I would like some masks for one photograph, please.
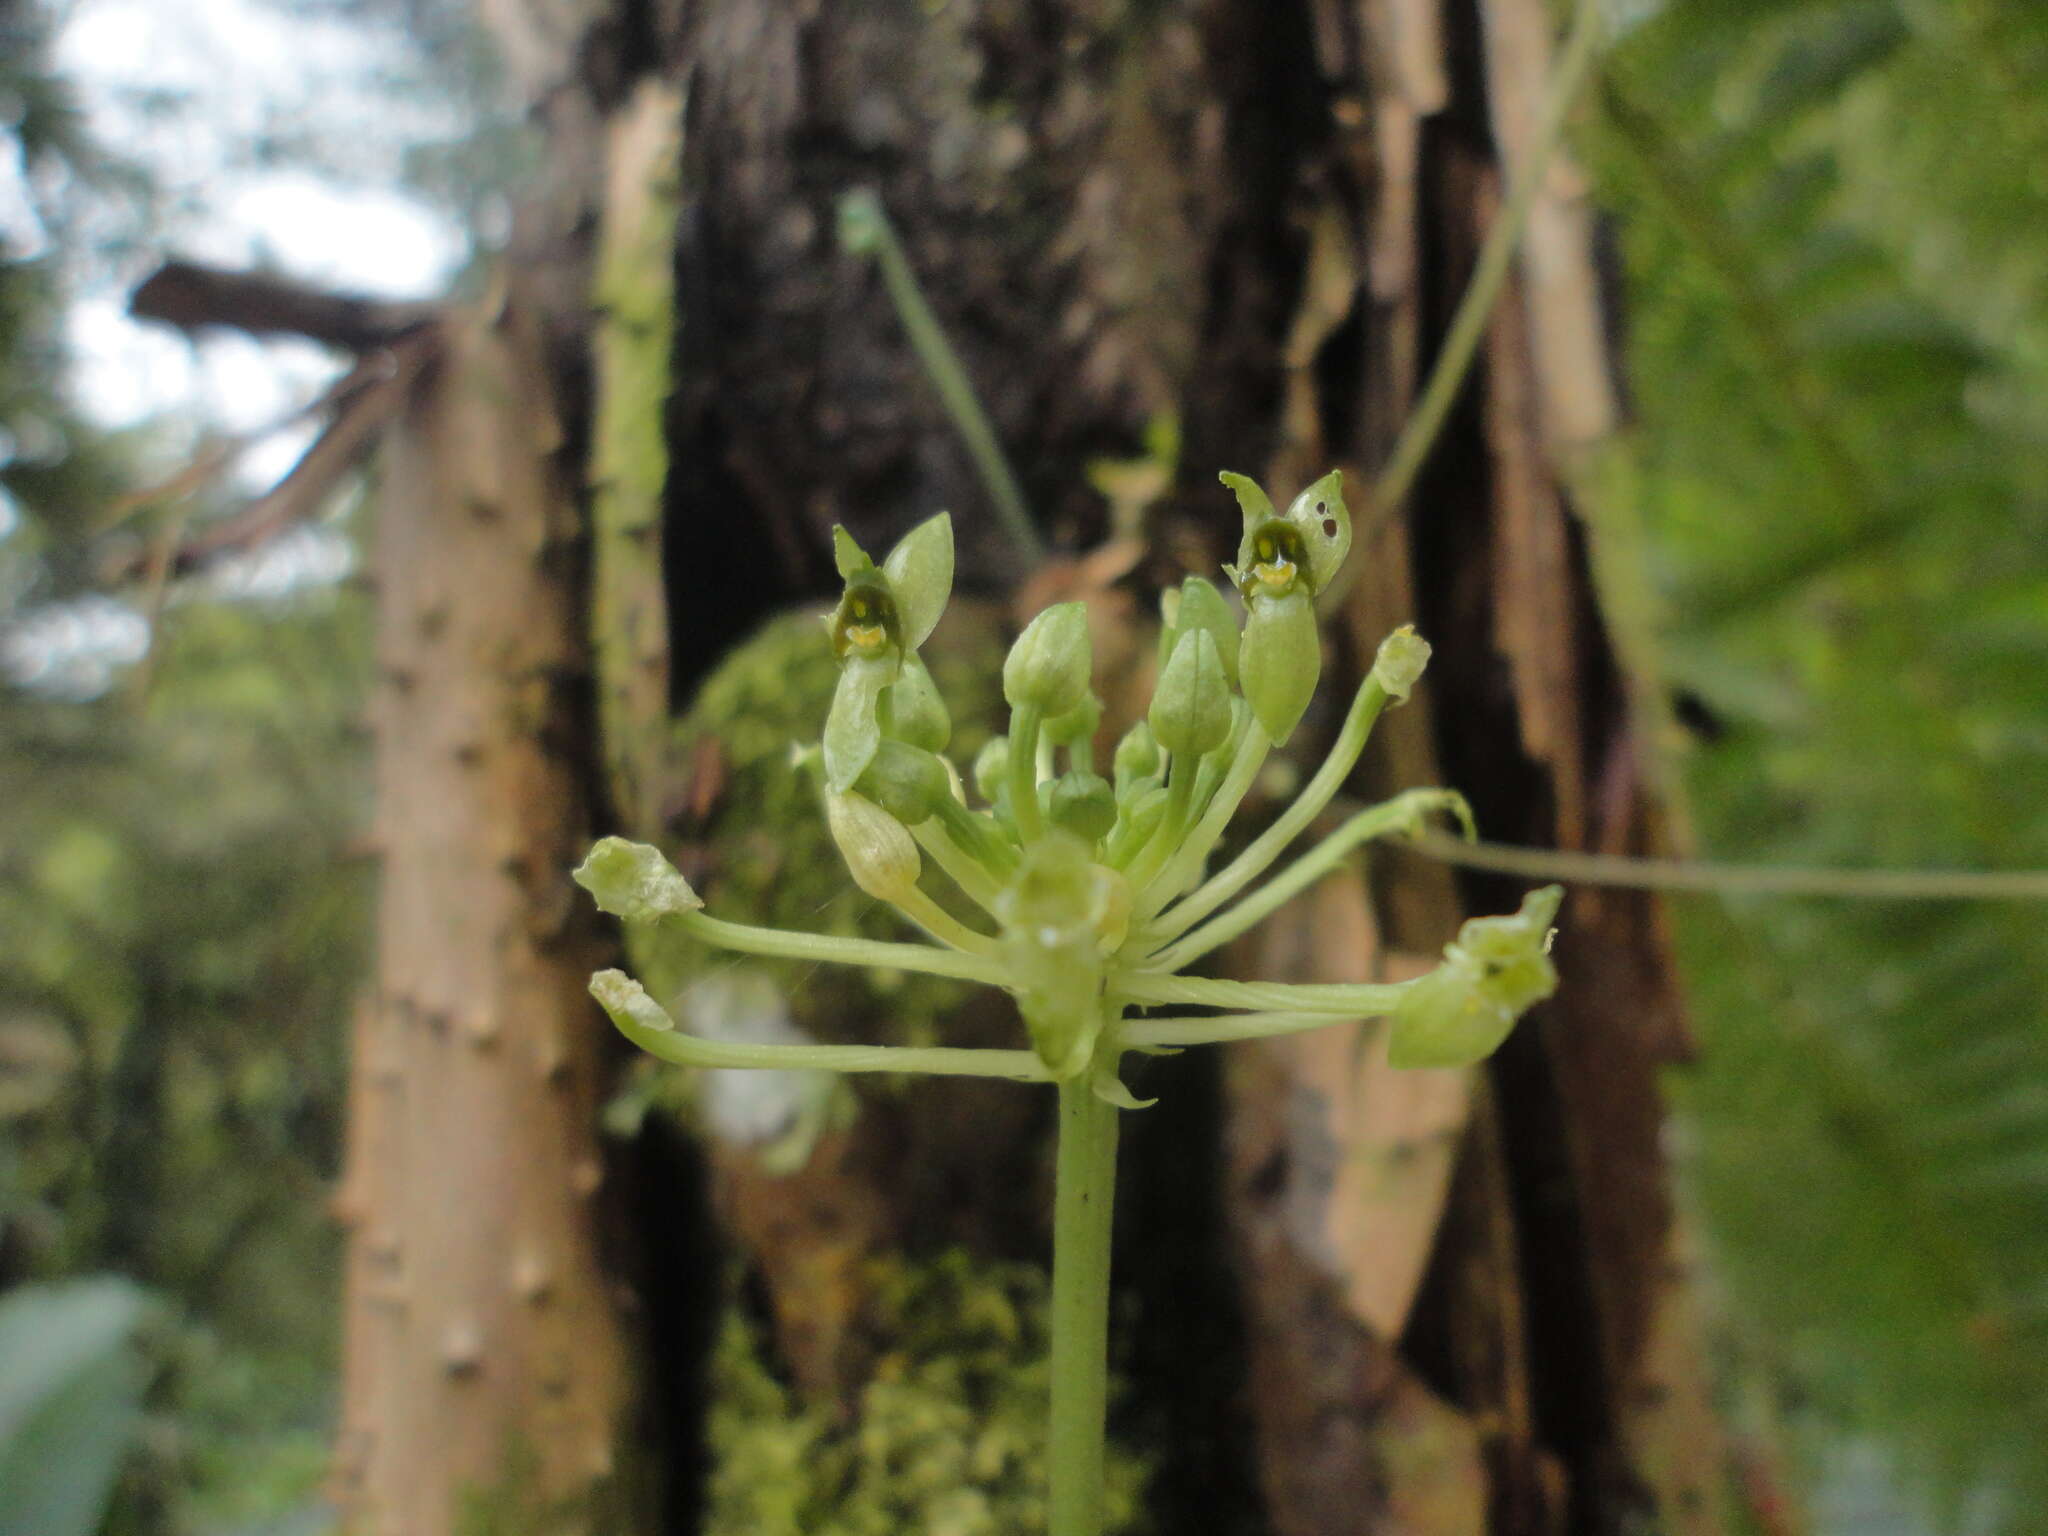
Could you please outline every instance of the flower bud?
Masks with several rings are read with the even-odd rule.
[[[1114,841],[1120,848],[1135,849],[1151,838],[1163,818],[1168,800],[1168,791],[1156,781],[1139,781],[1130,796],[1120,808],[1120,824],[1113,836]]]
[[[950,742],[951,722],[945,703],[922,660],[913,652],[905,656],[902,669],[894,683],[880,697],[880,724],[884,735],[931,752],[942,752]]]
[[[1515,915],[1467,920],[1438,968],[1411,984],[1390,1022],[1389,1064],[1402,1068],[1463,1066],[1482,1059],[1498,1047],[1522,1013],[1554,992],[1558,979],[1548,952],[1562,887],[1548,886],[1531,893]]]
[[[997,736],[987,741],[977,754],[971,767],[971,776],[976,792],[984,802],[993,805],[1005,784],[1010,743],[1007,737]]]
[[[1161,756],[1156,740],[1147,723],[1141,720],[1132,726],[1116,747],[1114,769],[1117,787],[1120,794],[1137,781],[1154,775],[1159,769]]]
[[[837,207],[837,237],[841,249],[850,255],[871,256],[881,250],[886,241],[885,218],[878,195],[871,188],[859,187],[841,194]]]
[[[1063,714],[1047,720],[1043,728],[1046,738],[1056,745],[1069,745],[1091,739],[1099,725],[1102,713],[1102,702],[1091,692],[1081,703]]]
[[[1238,624],[1229,604],[1215,584],[1201,577],[1188,576],[1182,585],[1173,626],[1179,634],[1199,628],[1210,633],[1216,644],[1227,682],[1234,687],[1237,683],[1240,640]]]
[[[884,738],[857,785],[859,793],[906,826],[915,826],[937,813],[941,801],[951,795],[951,782],[944,761],[932,752]]]
[[[1383,641],[1378,651],[1371,675],[1391,701],[1398,703],[1406,700],[1428,664],[1431,654],[1430,644],[1417,635],[1412,626],[1404,625],[1393,632]]]
[[[648,922],[664,916],[682,914],[702,908],[703,902],[667,858],[651,846],[610,835],[598,841],[571,877],[594,897],[599,909],[630,922]]]
[[[1117,806],[1114,792],[1108,781],[1090,772],[1073,770],[1054,781],[1048,811],[1051,821],[1092,845],[1109,834],[1117,819]]]
[[[901,822],[858,793],[828,793],[826,800],[828,827],[856,884],[865,892],[882,900],[896,900],[915,886],[922,864],[914,840]]]
[[[1314,694],[1320,672],[1321,650],[1312,597],[1304,587],[1282,596],[1259,596],[1251,602],[1239,658],[1240,680],[1244,696],[1266,734],[1275,745],[1283,744],[1298,724]]]
[[[1077,601],[1051,606],[1035,617],[1012,646],[1003,669],[1005,700],[1014,708],[1035,708],[1047,719],[1063,715],[1080,704],[1088,695],[1092,659],[1085,607]]]
[[[1168,752],[1194,759],[1222,745],[1230,735],[1232,696],[1214,639],[1205,628],[1184,629],[1155,688],[1147,719],[1154,737]]]

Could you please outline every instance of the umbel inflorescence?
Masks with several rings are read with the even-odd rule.
[[[1120,740],[1105,778],[1093,752],[1103,707],[1092,692],[1089,623],[1078,602],[1046,608],[1019,635],[1002,668],[1011,728],[979,753],[966,777],[945,757],[951,717],[919,655],[951,594],[952,524],[943,514],[910,531],[878,567],[842,529],[834,533],[844,593],[827,625],[841,671],[819,743],[797,757],[820,775],[828,826],[858,887],[894,908],[932,942],[887,942],[735,924],[716,918],[657,849],[611,837],[597,844],[575,877],[646,944],[671,932],[742,953],[923,972],[999,987],[1014,996],[1028,1035],[1014,1049],[746,1043],[703,1039],[678,1030],[664,1005],[618,969],[597,973],[591,990],[628,1039],[659,1058],[683,1065],[988,1076],[1055,1084],[1059,1095],[1047,1518],[1049,1536],[1098,1536],[1101,1527],[1109,1240],[1119,1110],[1141,1107],[1119,1076],[1123,1057],[1385,1016],[1394,1066],[1456,1066],[1490,1054],[1520,1014],[1557,985],[1548,951],[1559,888],[1534,891],[1515,915],[1468,920],[1433,971],[1395,984],[1287,984],[1184,976],[1182,972],[1333,870],[1361,843],[1447,813],[1471,831],[1466,803],[1451,790],[1417,789],[1355,814],[1276,874],[1274,863],[1329,805],[1356,763],[1378,714],[1408,696],[1428,661],[1429,647],[1407,627],[1386,638],[1323,763],[1286,808],[1219,870],[1208,865],[1269,753],[1296,730],[1321,671],[1315,600],[1346,557],[1351,527],[1333,471],[1277,512],[1254,481],[1225,473],[1245,521],[1232,578],[1244,618],[1215,583],[1191,577],[1164,601],[1163,661],[1148,714]],[[927,858],[947,875],[970,910],[952,910],[922,884]]]
[[[1160,674],[1148,714],[1116,746],[1109,779],[1097,771],[1089,632],[1081,603],[1043,610],[1015,641],[1003,668],[1011,731],[981,751],[965,777],[945,756],[951,719],[919,655],[951,594],[952,524],[943,513],[909,532],[878,567],[842,529],[834,535],[844,594],[827,624],[842,669],[816,756],[830,829],[854,881],[926,933],[932,944],[890,943],[722,923],[654,847],[605,838],[575,874],[603,909],[633,924],[672,924],[704,943],[746,953],[922,971],[998,986],[1014,995],[1029,1033],[1029,1050],[735,1044],[690,1037],[633,979],[613,969],[594,976],[591,990],[626,1036],[658,1057],[685,1065],[907,1072],[1086,1082],[1099,1097],[1132,1108],[1117,1068],[1123,1054],[1294,1031],[1353,1018],[1387,1016],[1395,1066],[1455,1066],[1490,1054],[1523,1011],[1555,988],[1547,949],[1558,888],[1534,891],[1516,915],[1468,921],[1435,970],[1403,983],[1312,985],[1211,980],[1178,974],[1334,869],[1363,841],[1415,829],[1434,811],[1471,823],[1456,791],[1415,789],[1354,815],[1284,870],[1267,873],[1341,789],[1382,709],[1406,699],[1427,662],[1430,647],[1405,626],[1386,638],[1322,765],[1280,815],[1219,871],[1207,866],[1270,751],[1290,737],[1312,698],[1321,665],[1314,599],[1346,557],[1351,527],[1334,471],[1278,512],[1253,480],[1226,472],[1245,520],[1236,563],[1225,568],[1242,600],[1242,626],[1219,586],[1194,576],[1166,598]],[[946,872],[976,910],[949,912],[920,883],[926,857]],[[1198,1017],[1157,1011],[1178,1006],[1210,1009]]]

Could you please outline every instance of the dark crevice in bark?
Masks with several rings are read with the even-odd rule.
[[[1296,218],[1305,176],[1327,142],[1329,117],[1316,63],[1311,21],[1304,5],[1218,5],[1208,21],[1203,40],[1216,95],[1225,105],[1228,200],[1208,263],[1198,367],[1188,383],[1183,408],[1182,501],[1226,543],[1235,530],[1235,515],[1214,492],[1217,469],[1261,470],[1272,453],[1283,378],[1282,348],[1300,293],[1308,245]]]
[[[1122,1365],[1136,1385],[1137,1398],[1122,1415],[1139,1440],[1160,1450],[1161,1462],[1146,1504],[1155,1529],[1162,1532],[1202,1531],[1210,1536],[1262,1536],[1267,1529],[1254,1460],[1254,1433],[1246,1403],[1247,1347],[1243,1309],[1223,1203],[1225,1177],[1219,1131],[1222,1120],[1220,1053],[1204,1049],[1132,1073],[1137,1093],[1159,1095],[1157,1104],[1128,1121],[1119,1241],[1115,1257],[1119,1295],[1128,1298],[1134,1316]]]
[[[723,1234],[710,1205],[707,1167],[700,1145],[665,1116],[650,1115],[625,1158],[624,1205],[639,1216],[635,1224],[640,1250],[639,1290],[643,1309],[649,1453],[660,1469],[659,1529],[671,1536],[693,1536],[702,1528],[712,1458],[706,1432],[710,1402],[708,1368],[723,1311],[725,1262]]]

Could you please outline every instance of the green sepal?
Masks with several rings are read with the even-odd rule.
[[[571,877],[592,895],[600,909],[628,922],[643,923],[700,909],[704,903],[664,855],[651,846],[610,835],[598,841]]]
[[[874,571],[876,567],[871,559],[858,545],[843,525],[835,525],[832,534],[836,569],[843,581],[850,581],[857,576]]]
[[[1247,538],[1258,525],[1278,515],[1265,491],[1250,477],[1232,471],[1222,471],[1217,478],[1235,494],[1243,516],[1244,534]]]
[[[1312,596],[1299,588],[1281,597],[1259,597],[1251,603],[1239,659],[1242,692],[1268,738],[1276,745],[1284,744],[1305,712],[1318,684],[1321,662],[1321,649]]]
[[[950,514],[941,513],[912,529],[894,546],[881,568],[894,597],[904,648],[914,650],[928,639],[949,601],[954,575],[954,538]]]
[[[1342,496],[1342,473],[1334,469],[1301,491],[1290,503],[1282,518],[1300,531],[1309,562],[1309,577],[1315,592],[1325,591],[1347,557],[1352,541],[1352,521]]]
[[[1174,623],[1179,634],[1199,629],[1210,634],[1214,640],[1227,682],[1233,687],[1237,685],[1240,638],[1238,623],[1229,603],[1214,583],[1197,576],[1188,576],[1181,585]]]
[[[1157,682],[1147,719],[1156,742],[1177,757],[1198,758],[1223,744],[1230,735],[1233,697],[1214,638],[1206,628],[1184,628]]]
[[[1083,702],[1089,692],[1092,656],[1085,606],[1080,601],[1054,605],[1040,612],[1022,632],[1006,657],[1003,672],[1004,697],[1012,708],[1033,707],[1047,719],[1063,715]]]
[[[1480,1061],[1499,1047],[1519,1017],[1530,1007],[1554,993],[1558,978],[1549,954],[1553,923],[1563,890],[1555,884],[1529,893],[1517,914],[1467,920],[1438,968],[1412,983],[1390,1019],[1388,1063],[1397,1068],[1453,1068]]]
[[[882,696],[880,708],[880,724],[886,736],[930,752],[943,752],[950,742],[951,726],[950,714],[927,668],[915,652],[904,655],[901,674]]]
[[[843,660],[822,738],[822,744],[827,788],[840,794],[852,788],[872,759],[881,739],[879,704],[881,693],[901,675],[901,653],[893,652],[873,657],[851,654]]]

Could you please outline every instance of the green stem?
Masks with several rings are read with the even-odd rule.
[[[1020,1081],[1048,1081],[1051,1073],[1034,1051],[1020,1050],[752,1043],[710,1040],[677,1029],[671,1016],[636,982],[614,969],[593,976],[590,990],[623,1035],[637,1047],[660,1059],[684,1066],[735,1069],[818,1070],[842,1073],[895,1072],[935,1075],[991,1077]]]
[[[1122,1044],[1141,1049],[1164,1047],[1173,1048],[1265,1038],[1333,1026],[1352,1021],[1341,1015],[1297,1012],[1257,1012],[1231,1015],[1203,1016],[1164,1016],[1128,1019],[1122,1022],[1117,1039]]]
[[[1037,746],[1043,718],[1039,709],[1028,704],[1013,707],[1006,773],[1012,820],[1021,843],[1029,844],[1043,835],[1043,818],[1037,794]]]
[[[1382,1016],[1393,1012],[1414,983],[1272,983],[1157,975],[1143,972],[1113,972],[1107,980],[1111,992],[1139,1004],[1171,1003],[1294,1013],[1323,1013],[1337,1018]]]
[[[1529,878],[1635,889],[1900,901],[2048,900],[2048,870],[1995,871],[1846,869],[1724,864],[1528,848],[1485,842],[1469,843],[1438,833],[1419,833],[1409,840],[1416,851],[1448,863]]]
[[[1029,565],[1035,566],[1044,558],[1044,549],[1021,490],[961,362],[925,298],[890,220],[874,192],[861,188],[841,198],[841,221],[856,220],[861,230],[860,248],[875,258],[906,335],[960,435],[1006,529]]]
[[[958,801],[949,797],[941,801],[937,814],[947,833],[961,850],[984,866],[998,882],[1014,870],[1017,862],[1016,849],[997,832],[995,823],[968,809]]]
[[[1358,690],[1328,757],[1305,788],[1272,825],[1234,860],[1150,926],[1145,936],[1148,948],[1179,936],[1212,912],[1268,868],[1292,840],[1307,827],[1336,794],[1358,760],[1375,722],[1389,700],[1377,677],[1369,674]]]
[[[1060,1082],[1054,1237],[1051,1364],[1051,1412],[1048,1451],[1050,1490],[1048,1536],[1100,1536],[1104,1518],[1103,1468],[1107,1389],[1108,1308],[1118,1111],[1096,1095],[1086,1074]]]
[[[993,913],[1001,890],[1000,883],[984,864],[970,853],[954,838],[945,822],[938,818],[932,818],[909,829],[924,852],[960,887],[964,893],[985,911]]]
[[[972,929],[944,909],[926,892],[914,886],[891,901],[904,916],[942,944],[961,952],[993,959],[996,955],[996,940]]]
[[[1148,919],[1183,891],[1199,875],[1209,855],[1225,831],[1271,749],[1272,742],[1256,719],[1248,719],[1227,773],[1192,832],[1182,841],[1141,897],[1141,916]]]
[[[671,920],[705,943],[733,951],[768,957],[911,971],[956,978],[1001,987],[1008,985],[1008,972],[996,960],[924,945],[782,931],[713,918],[698,911],[674,915]]]
[[[1469,827],[1471,814],[1456,791],[1427,789],[1410,791],[1353,816],[1317,846],[1234,907],[1151,956],[1145,964],[1164,973],[1178,973],[1196,959],[1251,928],[1311,884],[1333,871],[1358,844],[1394,831],[1420,832],[1423,816],[1432,810],[1450,810]]]
[[[1168,799],[1159,823],[1143,848],[1130,862],[1126,873],[1133,890],[1146,891],[1155,877],[1181,843],[1186,831],[1194,796],[1194,785],[1199,773],[1199,763],[1176,753],[1168,763]]]

